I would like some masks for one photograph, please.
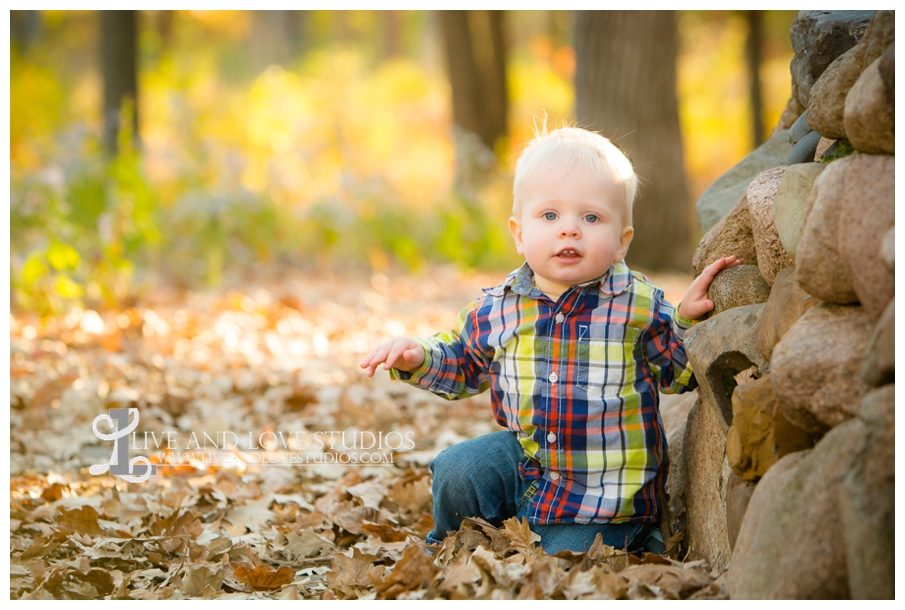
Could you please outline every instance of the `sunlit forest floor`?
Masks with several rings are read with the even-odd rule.
[[[675,598],[724,596],[703,564],[668,556],[626,557],[622,551],[596,544],[585,554],[544,555],[526,525],[510,521],[502,529],[469,520],[431,556],[424,549],[423,536],[432,528],[429,462],[443,447],[496,430],[486,395],[453,404],[390,380],[384,372],[369,380],[357,365],[364,353],[386,337],[399,334],[424,336],[453,325],[458,311],[484,287],[501,282],[503,274],[464,273],[440,266],[416,274],[327,273],[288,272],[275,279],[231,278],[220,292],[159,288],[125,309],[98,312],[75,309],[59,317],[11,316],[10,474],[11,478],[11,598],[35,598],[419,598]],[[157,474],[141,484],[89,473],[89,466],[108,462],[114,443],[100,440],[91,429],[96,416],[116,407],[138,407],[141,420],[132,439],[132,457],[143,455],[158,463]],[[691,278],[680,276],[653,276],[676,304]],[[345,448],[316,445],[332,431],[347,433]],[[342,463],[368,454],[392,463]],[[382,447],[367,450],[367,432],[377,436]],[[239,447],[226,446],[226,430],[235,433]],[[102,422],[96,431],[112,431]]]

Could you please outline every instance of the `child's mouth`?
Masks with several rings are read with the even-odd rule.
[[[577,251],[573,249],[565,249],[557,254],[555,258],[565,261],[575,261],[581,257]]]

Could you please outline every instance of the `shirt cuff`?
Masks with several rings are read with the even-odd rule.
[[[687,329],[697,323],[697,321],[687,318],[679,313],[679,307],[681,306],[681,302],[676,308],[675,315],[675,319],[678,325],[684,329]]]

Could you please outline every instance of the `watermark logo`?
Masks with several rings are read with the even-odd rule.
[[[89,468],[89,472],[94,475],[100,475],[105,473],[109,470],[110,474],[117,476],[129,482],[138,483],[147,481],[151,475],[156,474],[156,466],[151,464],[149,459],[143,456],[138,456],[129,461],[130,436],[137,426],[139,421],[139,413],[137,408],[115,408],[110,410],[108,414],[102,414],[95,418],[92,425],[95,435],[105,441],[114,441],[114,447],[110,459],[107,463],[93,465]],[[110,434],[101,433],[98,429],[99,422],[103,422],[108,426],[116,431]],[[133,414],[135,419],[129,419]]]

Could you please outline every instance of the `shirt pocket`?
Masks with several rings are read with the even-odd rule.
[[[626,383],[626,368],[625,340],[620,328],[602,325],[588,325],[580,324],[576,327],[578,332],[576,355],[576,387],[584,392],[589,403],[589,411],[602,410],[605,399],[618,396]]]

